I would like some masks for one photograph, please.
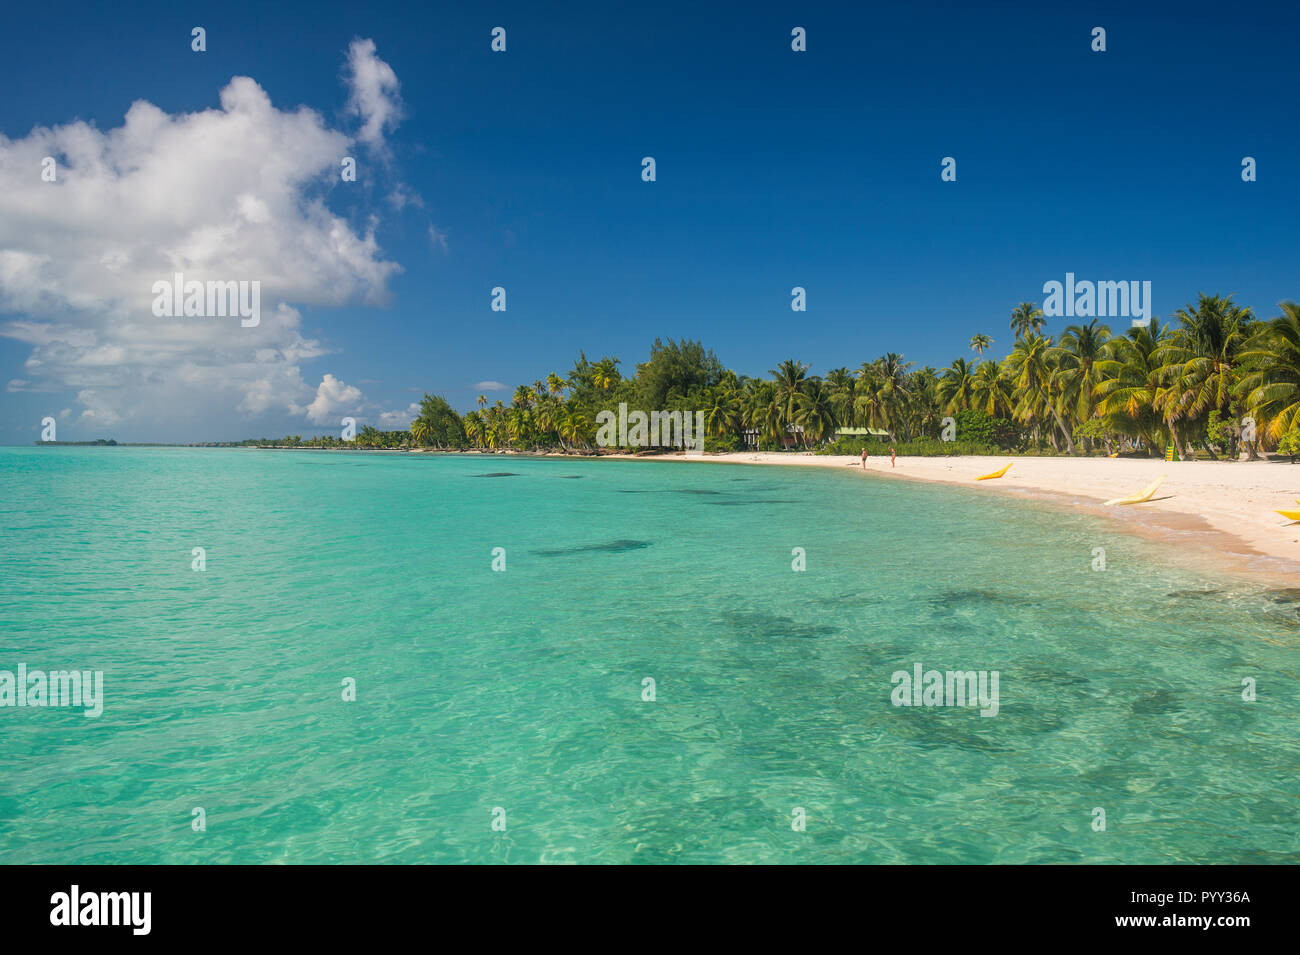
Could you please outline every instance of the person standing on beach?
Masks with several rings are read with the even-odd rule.
[[[896,453],[895,448],[891,446],[890,453],[891,451],[891,468],[895,467],[895,461]]]
[[[862,469],[865,470],[865,466],[867,457],[867,450],[864,446],[861,453],[861,459]]]

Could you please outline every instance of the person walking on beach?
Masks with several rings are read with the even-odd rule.
[[[865,470],[865,465],[867,457],[867,450],[864,446],[861,453],[861,459],[862,469]]]
[[[891,451],[891,468],[895,467],[895,459],[896,455],[895,448],[891,446],[890,453]]]

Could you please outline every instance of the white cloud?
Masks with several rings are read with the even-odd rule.
[[[79,423],[87,423],[92,422],[99,425],[112,426],[120,421],[120,416],[112,406],[104,401],[101,396],[91,389],[84,389],[78,393],[77,399],[84,409],[78,419]]]
[[[377,57],[375,42],[370,39],[354,39],[348,49],[348,70],[346,79],[350,92],[348,111],[361,119],[362,125],[356,137],[380,153],[386,150],[384,136],[386,128],[394,128],[403,116],[399,82],[395,73],[387,63]]]
[[[386,199],[399,213],[409,205],[420,209],[424,208],[423,198],[404,183],[398,182],[394,186]]]
[[[420,414],[420,403],[413,402],[404,410],[395,410],[385,411],[380,414],[380,430],[403,430],[409,428],[410,424]]]
[[[477,382],[473,387],[479,391],[497,391],[508,390],[509,386],[501,382],[490,380]]]
[[[317,389],[315,399],[306,407],[306,415],[309,421],[318,425],[330,423],[340,414],[356,411],[362,399],[362,392],[358,388],[348,385],[330,374],[326,374]]]
[[[121,126],[103,130],[82,121],[34,129],[22,139],[0,138],[0,335],[31,345],[32,351],[8,390],[76,393],[80,420],[127,425],[137,433],[200,437],[201,427],[239,430],[238,415],[304,414],[338,399],[313,388],[300,376],[299,363],[326,354],[323,344],[303,336],[298,305],[382,304],[399,265],[385,259],[375,237],[375,217],[357,227],[331,212],[326,202],[352,141],[309,107],[279,110],[253,78],[235,77],[220,92],[220,108],[172,115],[141,99],[131,105]],[[263,314],[259,326],[243,328],[238,318],[157,318],[152,314],[153,284],[180,271],[188,280],[259,280]],[[396,78],[368,41],[356,41],[349,52],[352,98],[364,122],[360,136],[373,140],[399,116]],[[45,183],[40,176],[43,156],[57,159],[57,180]]]

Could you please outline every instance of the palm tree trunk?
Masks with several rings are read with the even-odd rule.
[[[1051,407],[1050,409],[1054,418],[1064,437],[1067,445],[1067,454],[1073,455],[1075,452],[1072,437],[1069,431],[1066,427],[1055,407]]]
[[[1179,460],[1187,460],[1187,456],[1185,452],[1184,446],[1178,433],[1177,428],[1173,421],[1169,421],[1169,425],[1171,441],[1175,446]]]

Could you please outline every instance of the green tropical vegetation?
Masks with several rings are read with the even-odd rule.
[[[616,356],[592,361],[581,351],[571,371],[517,386],[507,402],[479,396],[476,408],[460,415],[440,396],[426,395],[409,430],[383,432],[367,426],[358,432],[353,447],[588,452],[597,450],[598,415],[624,404],[631,410],[703,412],[708,450],[814,449],[827,453],[856,453],[862,447],[894,446],[900,454],[1008,453],[1161,455],[1173,444],[1180,458],[1258,456],[1261,452],[1300,453],[1300,304],[1283,301],[1280,315],[1263,321],[1228,297],[1201,295],[1165,321],[1115,331],[1096,319],[1049,333],[1043,313],[1034,303],[1020,303],[1010,312],[1011,350],[1001,359],[982,357],[994,340],[979,332],[969,341],[976,358],[957,357],[947,368],[915,367],[897,352],[815,376],[808,364],[791,357],[757,378],[732,371],[699,342],[654,340],[648,359],[626,377]],[[349,444],[328,436],[257,443],[328,447]],[[840,428],[870,429],[878,435],[836,436]],[[942,441],[946,418],[955,426],[955,440]]]

